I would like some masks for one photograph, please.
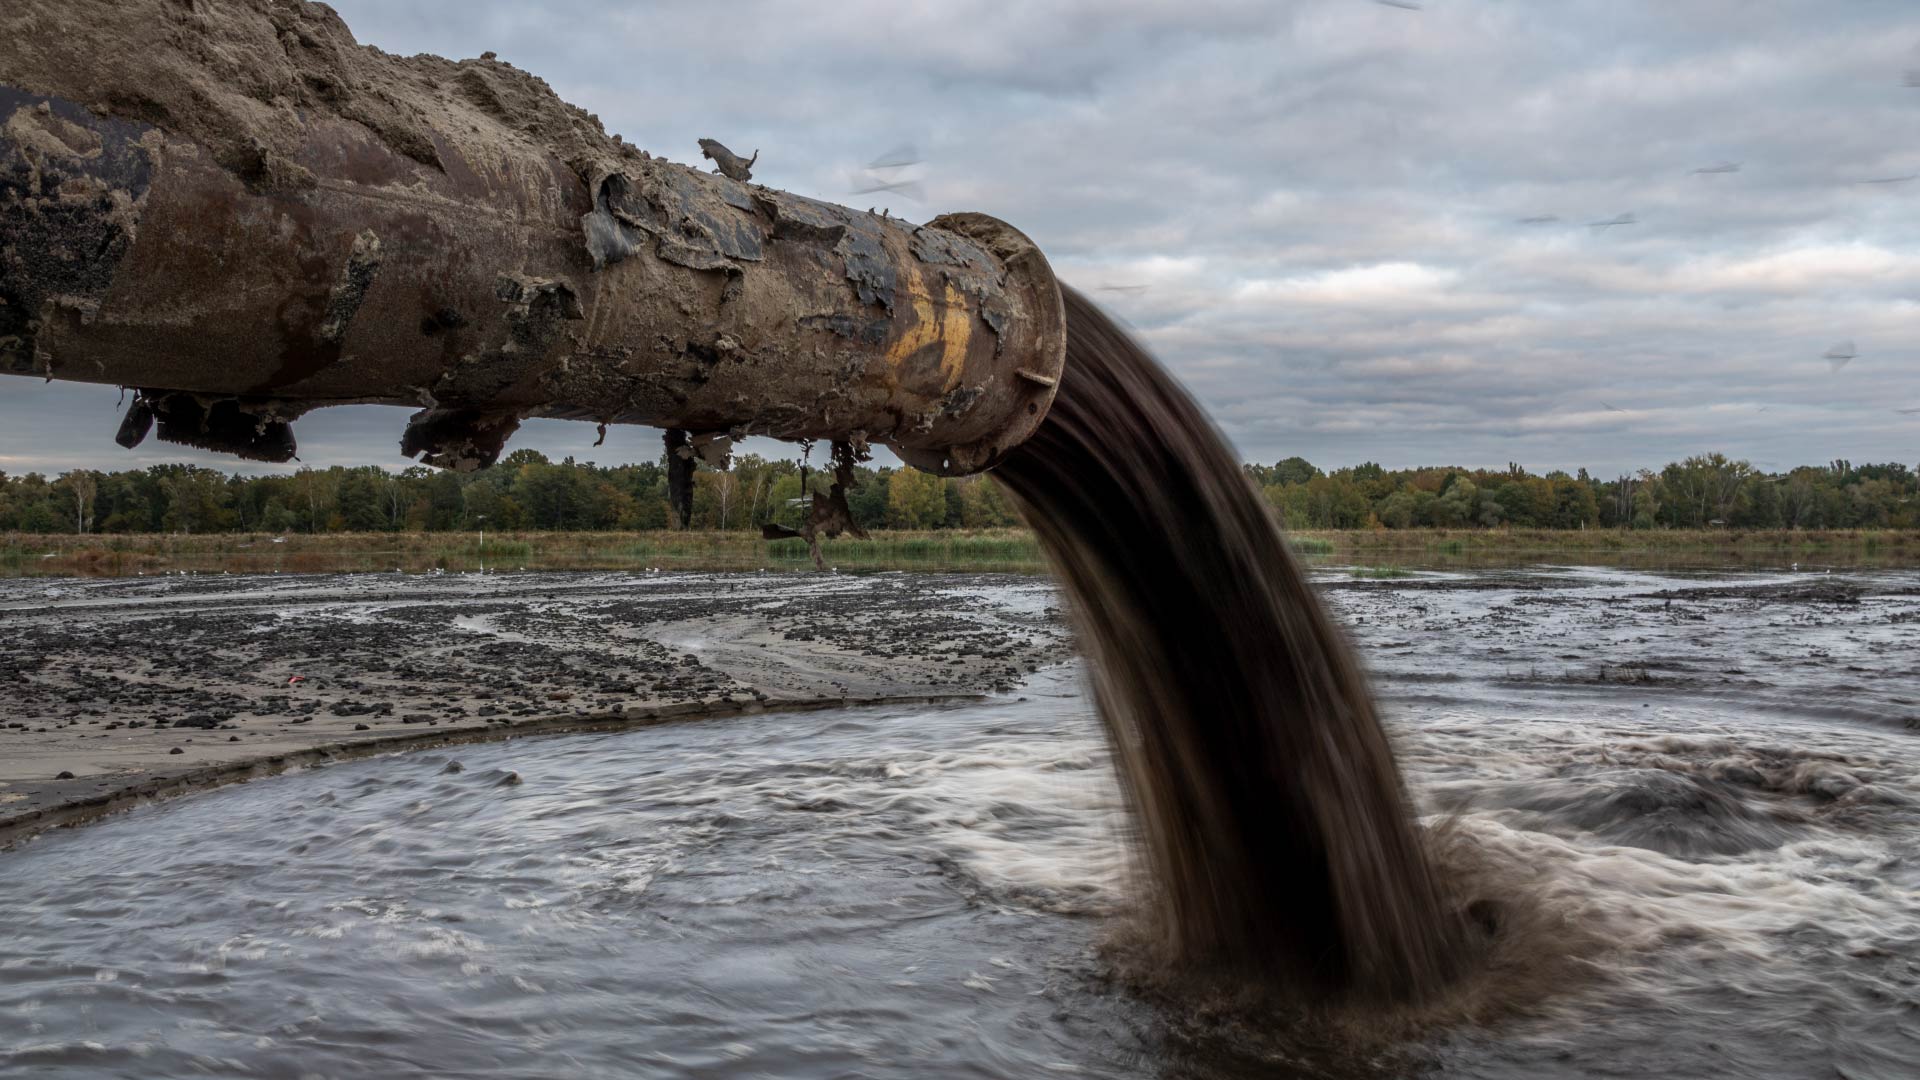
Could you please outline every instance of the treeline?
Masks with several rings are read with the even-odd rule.
[[[1667,528],[1800,529],[1920,528],[1920,475],[1901,463],[1855,465],[1845,460],[1769,474],[1715,452],[1608,480],[1556,471],[1537,476],[1514,464],[1503,470],[1474,470],[1446,467],[1387,470],[1374,463],[1324,472],[1297,456],[1270,466],[1246,465],[1246,471],[1291,528],[1381,528]]]
[[[394,474],[375,467],[304,469],[291,475],[233,476],[197,466],[163,465],[126,472],[71,471],[58,477],[0,474],[0,531],[92,533],[335,532],[499,530],[645,530],[670,528],[664,466],[657,462],[605,467],[520,449],[489,470],[463,475],[416,467]],[[1389,471],[1373,463],[1324,472],[1300,457],[1244,469],[1290,527],[1303,529],[1414,528],[1681,528],[1794,529],[1920,528],[1920,476],[1903,464],[1855,465],[1845,460],[1770,474],[1715,453],[1608,480],[1577,474],[1439,467]],[[849,501],[855,519],[868,528],[991,528],[1019,524],[1010,500],[988,477],[940,478],[909,469],[861,467]],[[768,523],[798,526],[814,490],[824,491],[831,478],[795,462],[742,455],[727,473],[702,469],[696,474],[692,529],[755,530]]]
[[[663,462],[604,467],[567,459],[556,463],[534,450],[514,451],[490,469],[464,475],[416,466],[395,474],[374,466],[303,469],[291,475],[240,476],[189,465],[157,465],[140,471],[102,472],[75,470],[52,479],[39,474],[0,475],[0,531],[89,533],[338,532],[499,530],[645,530],[670,528]],[[984,478],[941,478],[910,469],[858,467],[849,503],[855,519],[868,528],[990,528],[1019,524],[1003,492]],[[796,527],[808,509],[810,492],[826,490],[832,478],[816,468],[805,472],[793,461],[742,455],[726,473],[702,468],[696,475],[691,528],[711,530],[756,530],[769,522]]]

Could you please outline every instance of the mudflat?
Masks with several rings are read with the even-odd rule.
[[[0,842],[127,803],[331,758],[423,745],[551,731],[636,725],[685,716],[973,695],[1004,688],[1071,653],[1055,590],[1042,579],[971,575],[692,574],[616,573],[234,576],[0,582]]]

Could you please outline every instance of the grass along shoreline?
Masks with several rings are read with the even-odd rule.
[[[668,569],[689,570],[803,570],[811,567],[802,541],[767,541],[750,532],[654,531],[650,532],[522,532],[489,534],[437,532],[290,534],[0,534],[0,576],[109,577],[177,573],[289,573]],[[1587,562],[1654,565],[1853,565],[1920,566],[1920,530],[1774,531],[1686,530],[1407,529],[1294,532],[1294,549],[1312,562],[1394,568],[1533,562]],[[828,564],[845,571],[918,570],[1043,573],[1047,565],[1032,534],[1022,529],[912,531],[876,530],[869,541],[846,538],[825,542]]]
[[[110,577],[176,573],[295,573],[667,569],[690,570],[812,569],[803,540],[768,541],[745,531],[550,532],[487,533],[483,538],[477,532],[435,532],[284,534],[138,534],[108,535],[14,534],[0,537],[0,576],[79,576]],[[876,531],[869,542],[847,538],[824,542],[828,564],[845,570],[952,569],[1041,574],[1046,568],[1035,540],[1024,529],[991,530]]]

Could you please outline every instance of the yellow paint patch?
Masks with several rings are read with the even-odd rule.
[[[949,392],[958,386],[963,374],[971,332],[971,314],[964,295],[948,283],[943,283],[943,294],[937,302],[917,268],[907,283],[906,290],[914,311],[915,321],[912,329],[888,349],[888,360],[897,366],[936,341],[942,346],[941,370],[945,376],[943,392]]]

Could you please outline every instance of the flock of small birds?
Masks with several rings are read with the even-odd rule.
[[[905,171],[922,163],[918,151],[910,144],[902,144],[880,155],[867,164],[855,182],[852,194],[886,193],[899,195],[916,202],[923,201],[923,189],[920,180],[906,175]]]

